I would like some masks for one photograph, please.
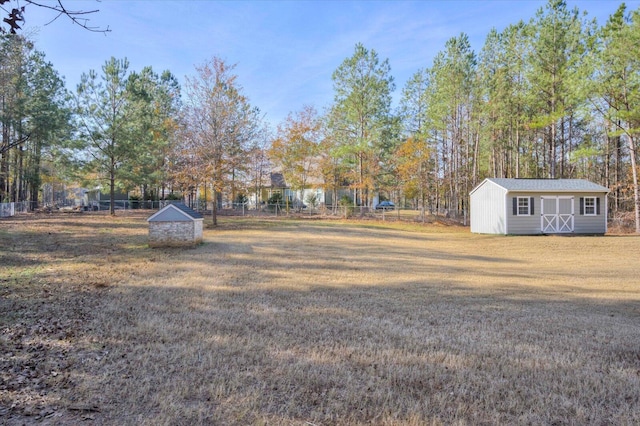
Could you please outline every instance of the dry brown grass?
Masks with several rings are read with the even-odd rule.
[[[287,425],[384,424],[640,424],[640,335],[639,236],[575,237],[501,237],[472,235],[464,228],[439,224],[426,226],[363,222],[225,220],[219,228],[205,230],[205,244],[193,249],[149,249],[146,244],[146,223],[143,215],[105,216],[88,214],[75,216],[29,216],[0,221],[0,423],[74,424],[86,419],[92,424],[283,424]]]

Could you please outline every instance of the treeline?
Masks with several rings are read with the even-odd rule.
[[[610,208],[612,213],[635,211],[636,229],[640,232],[637,166],[637,142],[640,131],[640,11],[628,12],[623,3],[601,28],[577,9],[569,9],[563,0],[550,0],[530,21],[513,24],[502,31],[491,30],[480,53],[474,52],[465,33],[450,39],[428,68],[418,70],[403,88],[399,110],[391,111],[391,94],[395,88],[388,61],[380,59],[375,51],[357,45],[353,56],[345,60],[333,74],[335,101],[323,118],[323,133],[320,137],[308,118],[294,114],[280,127],[272,155],[283,166],[289,181],[303,186],[310,173],[319,172],[326,186],[348,183],[354,190],[354,201],[360,205],[370,205],[373,197],[379,194],[423,208],[441,209],[460,214],[468,209],[468,194],[484,177],[545,178],[586,178],[610,188]],[[319,155],[322,159],[318,169],[308,158]],[[305,121],[309,134],[299,135]],[[312,151],[303,146],[318,147]]]
[[[87,73],[74,93],[66,93],[60,77],[29,42],[17,36],[3,36],[0,73],[2,144],[0,148],[0,201],[30,199],[36,202],[43,181],[68,178],[83,183],[105,179],[103,187],[136,192],[146,199],[164,198],[174,190],[209,200],[236,199],[260,193],[270,171],[277,166],[293,190],[321,186],[335,194],[346,187],[356,205],[371,205],[376,197],[386,197],[421,209],[446,209],[454,214],[467,211],[469,191],[485,177],[558,178],[585,178],[611,188],[609,210],[614,214],[635,211],[637,229],[640,233],[637,166],[640,125],[640,10],[629,12],[623,3],[602,27],[561,0],[551,0],[527,22],[517,22],[501,31],[491,30],[480,52],[474,52],[465,33],[452,38],[426,67],[417,71],[402,89],[401,103],[394,109],[391,98],[396,88],[389,61],[380,59],[376,51],[359,44],[333,73],[334,102],[321,113],[309,105],[290,115],[272,135],[259,110],[251,105],[230,65],[216,57],[200,66],[182,89],[168,70],[159,75],[150,68],[130,73],[126,60],[110,59],[100,71]]]
[[[67,92],[62,78],[26,38],[19,35],[3,35],[0,41],[0,126],[2,130],[2,141],[0,145],[0,202],[30,201],[31,208],[36,209],[43,200],[43,187],[73,183],[79,186],[93,187],[100,185],[109,190],[113,206],[113,196],[116,190],[130,191],[135,188],[149,198],[168,182],[166,160],[172,149],[180,105],[179,84],[168,70],[159,75],[148,67],[139,72],[129,72],[127,60],[109,59],[99,73],[92,71],[82,75],[80,83],[74,92]]]
[[[68,107],[64,82],[50,63],[46,62],[43,54],[34,50],[33,44],[21,37],[4,35],[0,43],[0,127],[2,134],[0,145],[0,202],[11,201],[30,201],[37,203],[41,186],[54,169],[54,146],[69,136],[71,111]]]

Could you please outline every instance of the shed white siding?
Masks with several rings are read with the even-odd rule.
[[[470,216],[470,224],[471,232],[477,233],[496,234],[507,234],[505,218],[505,211],[507,207],[505,204],[505,190],[496,185],[490,184],[485,181],[471,193],[470,200],[471,205]]]

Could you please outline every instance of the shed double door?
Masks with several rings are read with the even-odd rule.
[[[574,196],[543,196],[541,199],[541,225],[542,233],[569,233],[574,231]]]

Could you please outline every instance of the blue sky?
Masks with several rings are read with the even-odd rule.
[[[381,59],[389,59],[396,86],[396,101],[406,81],[419,69],[429,67],[435,55],[444,48],[445,42],[463,32],[468,34],[476,54],[480,51],[490,28],[501,29],[520,20],[528,21],[547,1],[530,0],[510,1],[503,0],[357,1],[296,1],[114,0],[92,1],[66,0],[63,4],[74,10],[101,10],[90,16],[89,25],[108,28],[112,31],[106,34],[88,32],[62,18],[45,26],[53,17],[50,12],[31,6],[26,11],[26,34],[32,34],[37,46],[66,80],[68,88],[74,90],[82,73],[98,69],[111,57],[128,58],[131,70],[138,71],[149,64],[158,73],[168,68],[183,84],[185,76],[195,75],[195,67],[215,55],[237,65],[236,74],[252,104],[260,108],[274,127],[290,112],[300,110],[303,105],[312,105],[321,111],[332,103],[333,95],[331,75],[344,59],[353,54],[357,42],[377,51]],[[585,0],[579,1],[566,0],[569,7],[577,7],[602,24],[617,8],[622,1]],[[639,9],[640,1],[626,1],[629,10]]]

